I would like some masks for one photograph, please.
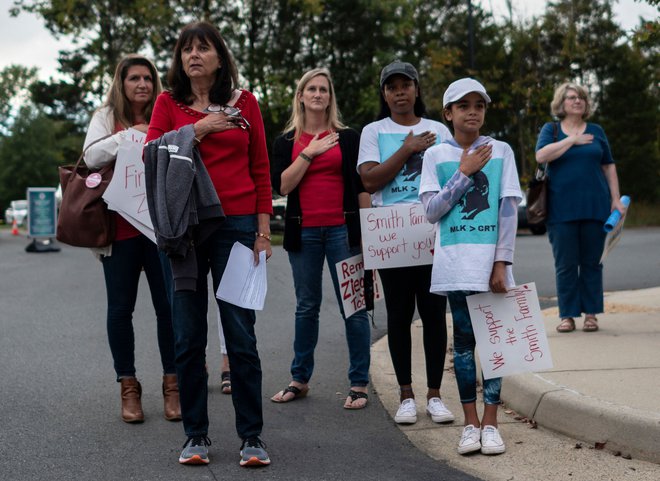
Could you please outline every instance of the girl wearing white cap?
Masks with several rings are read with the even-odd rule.
[[[467,295],[488,291],[502,293],[514,285],[511,269],[517,224],[517,205],[522,197],[513,153],[509,145],[480,134],[490,99],[484,87],[474,79],[464,78],[451,83],[443,96],[444,116],[453,127],[454,135],[448,142],[428,149],[424,157],[419,193],[429,222],[437,223],[431,292],[447,295],[452,313],[454,332],[454,368],[465,418],[465,426],[458,447],[458,453],[465,454],[479,450],[484,454],[497,454],[505,452],[505,446],[497,427],[497,410],[500,403],[501,378],[483,380],[484,413],[480,420],[476,407],[477,372],[474,358],[475,340],[466,300]]]
[[[380,94],[381,109],[379,120],[366,126],[361,133],[358,169],[365,189],[372,194],[372,204],[377,207],[399,204],[419,203],[418,194],[422,157],[426,149],[450,138],[449,130],[439,122],[423,118],[425,112],[416,69],[409,63],[396,61],[383,68],[380,79]],[[416,306],[422,321],[427,384],[427,397],[426,410],[433,420],[440,423],[454,421],[454,416],[446,407],[440,397],[447,343],[446,320],[446,298],[429,293],[431,265],[420,265],[379,269],[387,310],[388,345],[400,390],[400,406],[394,418],[396,423],[409,424],[415,423],[417,419],[411,372],[411,325]]]

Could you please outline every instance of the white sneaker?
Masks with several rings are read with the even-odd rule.
[[[394,418],[395,422],[401,424],[413,424],[417,421],[417,417],[415,400],[411,398],[403,400]]]
[[[433,397],[428,400],[426,411],[431,417],[433,422],[440,423],[446,423],[454,421],[455,417],[444,404],[440,398],[436,397]]]
[[[489,425],[483,427],[481,434],[481,452],[484,454],[500,454],[505,452],[505,444],[496,427]]]
[[[458,454],[465,454],[477,451],[481,449],[481,430],[470,423],[469,425],[465,426],[462,433],[461,439],[458,446]]]

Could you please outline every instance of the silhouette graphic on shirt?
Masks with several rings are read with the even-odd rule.
[[[489,190],[489,184],[487,176],[483,172],[479,171],[473,175],[474,184],[459,201],[459,205],[461,206],[460,212],[466,214],[461,218],[467,220],[472,220],[481,212],[489,208],[488,196]]]
[[[423,157],[424,151],[415,153],[408,158],[404,166],[402,173],[403,178],[404,182],[414,182],[417,177],[421,175],[423,161]]]

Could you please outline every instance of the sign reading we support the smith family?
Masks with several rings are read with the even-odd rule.
[[[423,206],[417,202],[413,204],[398,204],[374,208],[360,209],[363,254],[365,269],[379,269],[417,265],[432,264],[435,238],[435,226],[427,221]]]
[[[553,364],[544,325],[543,316],[540,309],[535,283],[530,283],[511,288],[506,294],[497,294],[489,292],[466,297],[476,341],[476,347],[485,379],[489,379],[511,375],[523,372],[532,372],[552,368]]]

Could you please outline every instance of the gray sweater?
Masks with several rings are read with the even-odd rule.
[[[192,125],[187,125],[176,131],[171,131],[147,144],[144,150],[146,192],[149,211],[154,228],[158,247],[166,253],[171,263],[176,290],[196,290],[197,276],[197,264],[195,246],[203,243],[225,218],[217,193],[194,143],[194,131]]]

